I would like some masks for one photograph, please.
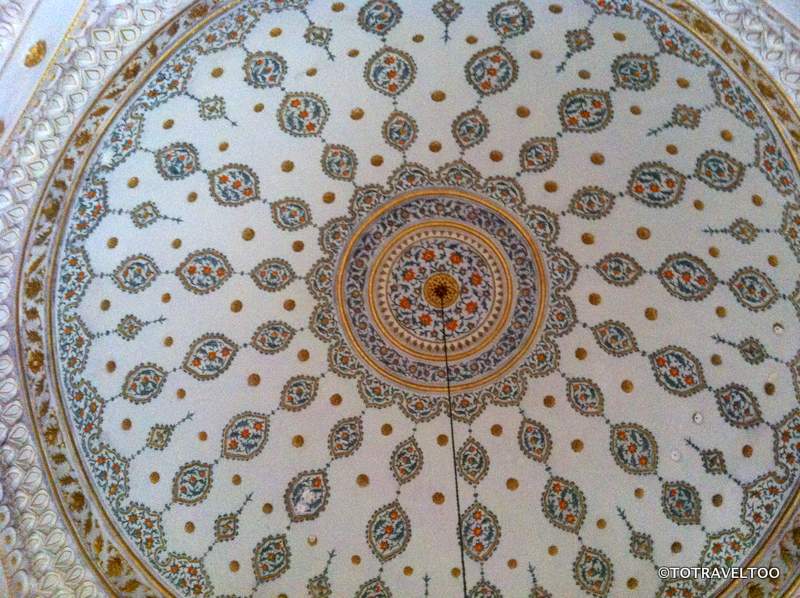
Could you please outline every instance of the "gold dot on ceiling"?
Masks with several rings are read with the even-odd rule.
[[[511,491],[516,491],[519,487],[519,481],[515,478],[508,478],[506,482],[506,488]]]
[[[777,267],[779,263],[779,260],[777,256],[773,255],[769,255],[767,259],[768,264],[773,267]]]
[[[634,115],[639,115],[643,112],[642,111],[641,107],[637,105],[632,105],[630,108],[630,112]]]
[[[548,192],[552,193],[557,191],[558,189],[558,184],[554,181],[546,181],[544,184],[544,189]]]
[[[726,307],[722,306],[717,306],[715,310],[716,315],[720,318],[722,318],[726,317],[727,313]]]
[[[186,397],[186,393],[185,389],[181,388],[180,388],[176,390],[176,395],[178,399],[183,399]]]
[[[476,36],[472,35],[468,35],[465,39],[466,43],[473,45],[477,43],[478,42],[478,38]]]
[[[764,385],[764,391],[766,394],[771,396],[775,394],[776,388],[774,384],[770,382],[769,382]]]
[[[613,38],[617,41],[622,42],[626,40],[626,36],[624,33],[620,32],[614,32],[613,34]]]
[[[495,424],[491,426],[490,431],[493,436],[498,437],[502,435],[503,431],[503,427],[499,424]]]
[[[371,157],[370,160],[371,165],[377,167],[381,166],[384,162],[384,158],[380,155],[376,154]]]
[[[532,59],[538,60],[542,58],[543,54],[540,50],[533,49],[535,50],[531,50],[529,54]]]
[[[595,244],[594,243],[595,239],[593,234],[588,232],[586,232],[581,235],[581,240],[584,244],[589,245]]]
[[[139,178],[134,176],[134,177],[129,178],[127,185],[129,188],[135,188],[138,186],[139,182]]]
[[[222,75],[224,71],[222,67],[215,67],[211,72],[212,77],[217,78],[218,78]]]
[[[756,194],[754,194],[751,199],[753,204],[758,207],[762,206],[763,204],[763,199],[760,195]]]
[[[149,479],[152,484],[157,484],[160,480],[160,474],[157,472],[151,472],[149,476]]]
[[[175,121],[172,119],[167,119],[163,121],[162,126],[165,129],[171,129],[174,125]]]
[[[116,369],[116,363],[112,360],[110,361],[109,361],[105,364],[105,368],[108,373],[113,373]]]
[[[580,347],[575,350],[575,357],[580,360],[583,360],[587,358],[588,353],[586,349],[582,347]]]
[[[490,160],[494,162],[498,162],[502,161],[503,157],[503,153],[501,151],[497,150],[492,150],[489,154]]]
[[[161,301],[164,303],[169,303],[171,300],[171,294],[169,293],[163,293],[161,297]]]
[[[591,77],[591,73],[588,70],[582,69],[578,71],[578,77],[585,80],[589,79]]]
[[[628,579],[626,584],[628,588],[629,589],[633,590],[637,588],[638,586],[638,581],[636,578],[632,577]]]
[[[571,447],[573,451],[573,452],[578,453],[582,451],[584,447],[584,442],[580,439],[574,439],[571,443]]]
[[[34,67],[41,63],[47,51],[47,44],[45,40],[39,40],[30,46],[25,55],[23,61],[24,66],[28,68]]]
[[[723,503],[723,499],[722,495],[718,494],[716,494],[712,496],[712,504],[716,507],[720,507]]]
[[[420,34],[414,34],[416,35],[412,36],[412,41],[416,43],[421,43],[423,40],[424,42],[424,35]]]
[[[356,482],[359,487],[364,487],[368,486],[370,481],[368,476],[367,475],[362,473],[363,474],[359,474],[356,478]]]
[[[518,106],[516,110],[516,113],[518,117],[522,118],[526,118],[530,116],[530,110],[528,107],[524,106]]]
[[[341,405],[342,401],[343,400],[341,395],[337,393],[336,393],[332,395],[331,396],[329,400],[332,406],[337,406]]]
[[[666,145],[665,150],[668,154],[672,155],[676,155],[678,152],[678,147],[673,144],[670,144]]]
[[[729,142],[733,140],[733,133],[727,129],[723,129],[720,133],[721,138],[725,141]]]
[[[445,446],[448,444],[449,438],[446,434],[439,434],[437,437],[436,441],[439,446]]]
[[[671,544],[671,551],[672,553],[677,554],[681,552],[682,550],[682,545],[680,542],[676,541]]]
[[[185,523],[184,528],[185,532],[190,534],[194,532],[195,530],[195,525],[193,522],[189,521]]]
[[[199,195],[195,192],[190,192],[187,196],[187,202],[192,203],[196,201]]]
[[[293,242],[292,247],[293,251],[297,252],[301,252],[304,248],[304,244],[302,240],[297,240]]]
[[[243,240],[248,241],[252,240],[255,236],[255,231],[251,228],[248,227],[243,230],[242,235]]]
[[[179,249],[182,245],[182,241],[183,240],[175,238],[171,243],[171,247],[174,249]]]
[[[640,499],[644,497],[645,492],[643,488],[639,487],[634,490],[634,495],[635,497]]]
[[[708,252],[710,256],[715,258],[719,257],[720,253],[720,251],[717,247],[713,246],[709,247]]]
[[[413,575],[414,570],[413,567],[407,566],[406,565],[403,569],[403,573],[405,576],[409,576]]]
[[[131,429],[132,427],[132,423],[130,419],[126,418],[122,420],[121,424],[121,428],[126,431]]]
[[[513,569],[517,568],[518,564],[517,560],[512,558],[507,561],[507,566],[509,569]]]
[[[242,480],[241,476],[238,474],[234,474],[232,477],[231,481],[233,485],[237,486],[241,484]]]
[[[644,312],[646,319],[651,320],[649,321],[654,321],[656,320],[658,316],[658,312],[656,308],[652,307],[647,307]]]
[[[345,4],[342,2],[334,2],[331,6],[331,10],[334,12],[340,12],[345,9]]]
[[[364,110],[358,107],[351,110],[350,116],[352,120],[360,120],[364,115]]]
[[[305,349],[302,349],[298,351],[297,356],[298,360],[302,362],[308,361],[310,357],[310,355],[309,351]]]
[[[556,556],[558,553],[558,547],[554,545],[552,545],[548,547],[548,554],[551,556]]]
[[[173,346],[174,341],[173,337],[169,336],[168,336],[164,338],[163,342],[164,346],[169,347]]]
[[[686,79],[682,77],[680,77],[676,79],[676,83],[679,87],[684,89],[689,87],[690,86],[690,82]]]
[[[636,231],[637,237],[642,240],[647,240],[651,237],[651,232],[649,228],[645,227],[638,227]]]
[[[598,529],[605,529],[607,525],[607,523],[605,519],[601,518],[597,520],[596,525]]]
[[[354,565],[359,565],[361,562],[361,557],[358,555],[352,555],[351,558],[351,563]]]
[[[336,196],[334,192],[329,191],[324,193],[322,197],[322,201],[327,204],[333,203],[335,200]]]
[[[439,152],[442,148],[442,144],[438,141],[431,141],[429,145],[429,149],[430,151],[435,153]]]
[[[451,576],[455,578],[457,578],[461,576],[461,572],[460,568],[454,566],[451,570]]]
[[[554,407],[556,401],[554,396],[550,395],[548,395],[543,398],[543,403],[545,407],[550,408]]]
[[[263,111],[265,106],[263,105],[265,104],[258,102],[260,103],[256,103],[253,108],[254,112],[259,113]]]
[[[444,503],[445,501],[445,497],[443,493],[439,492],[435,492],[432,496],[432,502],[435,504],[440,505]]]
[[[115,248],[118,244],[118,238],[114,237],[110,237],[107,241],[106,246],[110,249],[111,249]]]
[[[107,311],[109,310],[111,306],[111,302],[107,299],[103,299],[100,303],[100,309],[103,311]]]
[[[271,29],[269,33],[270,36],[274,38],[280,36],[282,33],[282,29],[278,27],[274,27],[276,28]]]
[[[265,514],[269,514],[273,512],[273,506],[272,504],[267,502],[262,505],[262,512]]]
[[[605,160],[605,156],[601,153],[597,152],[591,154],[590,159],[592,163],[596,165],[600,165],[604,164]]]
[[[595,306],[599,305],[602,301],[602,300],[601,296],[597,293],[590,293],[588,297],[588,299],[590,304]]]
[[[290,160],[286,160],[281,163],[281,170],[286,173],[293,171],[295,166],[293,161]]]
[[[283,308],[287,311],[292,311],[294,310],[296,306],[296,302],[292,299],[286,299],[283,303]]]
[[[231,303],[230,308],[233,313],[238,313],[242,311],[243,307],[243,305],[242,301],[237,299],[238,300],[235,300]]]
[[[224,141],[219,143],[218,147],[219,151],[224,152],[228,150],[230,146],[228,142]]]
[[[261,380],[261,378],[259,374],[255,373],[250,373],[247,379],[247,381],[248,385],[254,387],[259,385]]]
[[[200,431],[198,434],[198,439],[203,442],[204,442],[208,439],[208,435],[206,431]]]
[[[393,428],[390,423],[384,423],[381,427],[381,434],[385,436],[388,436],[392,434]]]
[[[314,546],[318,544],[318,540],[317,536],[313,535],[309,535],[307,538],[307,542],[310,546]]]
[[[716,366],[721,365],[722,361],[722,360],[721,356],[717,354],[713,354],[710,359],[711,363]]]
[[[229,564],[230,571],[234,573],[239,571],[240,567],[240,565],[238,561],[234,560],[231,560]]]
[[[446,94],[444,91],[440,90],[436,90],[431,93],[431,99],[435,102],[441,102],[445,100],[446,98]]]
[[[701,200],[697,199],[693,201],[693,206],[696,210],[701,211],[704,209],[704,204]]]
[[[304,437],[301,435],[295,435],[292,439],[292,444],[295,448],[299,448],[303,446],[305,441],[304,442]]]
[[[627,379],[626,379],[622,381],[621,385],[621,389],[626,393],[630,393],[634,390],[634,386],[633,382]]]
[[[563,10],[562,6],[558,4],[550,4],[548,8],[549,11],[554,14],[560,14]]]
[[[312,67],[312,68],[307,69],[306,74],[307,76],[312,77],[316,75],[318,71],[317,69]]]
[[[348,56],[352,58],[356,57],[360,54],[359,50],[354,48],[348,51]]]

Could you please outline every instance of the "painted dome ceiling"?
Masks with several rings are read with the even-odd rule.
[[[632,0],[462,2],[253,0],[212,6],[191,5],[166,23],[111,77],[68,141],[27,219],[15,304],[20,383],[35,450],[10,459],[39,458],[71,560],[86,567],[79,595],[274,597],[534,596],[659,596],[774,595],[797,590],[800,529],[796,513],[800,475],[800,193],[797,163],[800,123],[795,107],[736,43],[691,6]],[[750,581],[681,575],[680,568],[774,567],[775,579]],[[29,568],[59,568],[32,555]],[[21,577],[10,591],[30,593]]]

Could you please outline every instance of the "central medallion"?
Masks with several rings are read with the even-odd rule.
[[[442,327],[446,330],[452,383],[455,390],[472,389],[498,379],[526,354],[542,325],[547,289],[544,260],[533,236],[509,211],[482,196],[462,190],[442,188],[403,192],[368,215],[353,231],[339,259],[336,292],[342,326],[355,351],[378,375],[415,391],[441,392],[445,377]]]
[[[422,291],[424,299],[434,308],[444,309],[450,307],[458,300],[460,293],[460,288],[456,279],[448,273],[438,272],[428,278],[423,286]],[[474,311],[473,304],[470,304],[470,311]]]

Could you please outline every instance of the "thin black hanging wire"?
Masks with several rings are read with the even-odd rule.
[[[464,598],[468,597],[466,574],[464,543],[462,532],[462,523],[459,485],[457,469],[457,458],[455,444],[453,409],[453,404],[451,392],[449,361],[445,320],[444,303],[447,289],[443,286],[434,290],[434,294],[440,299],[440,316],[442,327],[442,331],[444,354],[446,377],[446,385],[448,404],[452,456],[457,516],[459,546],[460,552],[463,592]]]

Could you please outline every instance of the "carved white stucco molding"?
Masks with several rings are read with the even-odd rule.
[[[800,103],[800,30],[791,23],[777,11],[761,0],[699,0],[695,3],[718,22],[736,38],[740,40],[750,52],[754,54],[784,88],[796,105]]]

